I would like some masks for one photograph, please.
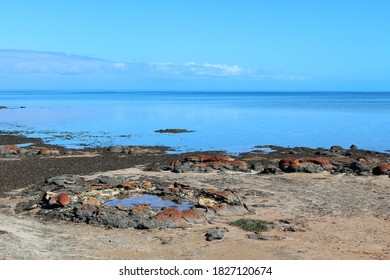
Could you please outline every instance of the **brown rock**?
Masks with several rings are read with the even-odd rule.
[[[309,166],[313,164],[321,166],[324,169],[329,171],[331,170],[336,166],[334,166],[330,163],[328,159],[318,157],[320,158],[303,158],[299,159],[295,158],[285,158],[281,160],[280,159],[279,165],[280,169],[285,172],[301,172],[305,170],[308,170]]]
[[[60,153],[57,149],[41,148],[40,148],[38,152],[38,154],[43,155],[59,155]]]
[[[234,161],[234,159],[228,156],[209,155],[194,155],[196,156],[192,156],[185,159],[186,161],[199,162],[210,162],[227,161]]]
[[[96,199],[98,198],[94,197],[91,196],[86,198],[83,201],[83,206],[88,206],[92,207],[99,206],[102,204]]]
[[[5,155],[10,154],[14,155],[24,153],[27,151],[25,148],[22,148],[15,145],[5,145],[0,147],[0,155]]]
[[[60,205],[64,206],[70,203],[68,194],[64,193],[61,193],[57,196],[57,200]]]
[[[138,205],[134,207],[133,206],[132,212],[139,213],[147,210],[148,211],[152,210],[151,209],[150,205]]]
[[[224,192],[218,191],[211,189],[205,189],[203,190],[206,195],[211,196],[217,199],[218,200],[224,200],[228,202],[232,202],[233,200],[233,198],[231,194],[225,191]]]
[[[381,175],[385,174],[390,173],[390,164],[382,164],[378,166],[373,169],[373,174],[376,175]]]
[[[191,209],[189,210],[183,210],[182,212],[182,216],[187,222],[192,223],[201,223],[205,221],[204,213],[202,210],[198,209]]]
[[[165,222],[170,223],[175,227],[182,228],[189,226],[188,225],[186,221],[182,216],[182,213],[176,208],[169,208],[162,211],[157,214],[156,219],[161,222]]]
[[[59,206],[64,206],[70,203],[68,194],[64,193],[61,193],[57,195],[53,194],[55,193],[47,192],[45,196],[48,201],[49,206],[54,206],[52,207]]]

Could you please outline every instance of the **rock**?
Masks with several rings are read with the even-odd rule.
[[[155,130],[156,133],[189,133],[194,132],[194,130],[180,129],[161,129],[159,130]]]
[[[208,198],[200,197],[198,201],[198,203],[200,206],[207,207],[213,207],[218,204],[217,203],[216,201]]]
[[[259,234],[247,234],[247,238],[249,239],[256,240],[261,240],[265,241],[266,240],[271,241],[269,240],[277,241],[282,240],[285,238],[275,235],[270,236],[266,236]]]
[[[250,168],[253,170],[261,172],[264,170],[264,166],[260,163],[256,163],[252,164]]]
[[[320,172],[324,170],[331,171],[335,168],[329,161],[328,159],[324,158],[303,158],[299,159],[293,158],[286,158],[281,160],[280,159],[279,165],[280,169],[284,172],[290,173],[291,172]]]
[[[185,158],[183,161],[175,160],[171,163],[172,172],[179,173],[192,171],[195,172],[203,172],[224,171],[230,170],[233,171],[241,171],[245,172],[249,171],[248,166],[246,162],[234,159],[228,156],[208,155],[196,155]]]
[[[319,173],[325,170],[319,165],[311,164],[308,165],[304,166],[303,165],[302,172],[309,173]]]
[[[24,154],[28,151],[24,148],[22,148],[15,145],[5,145],[0,147],[0,155],[13,155]]]
[[[207,241],[220,240],[224,238],[224,230],[218,229],[215,229],[208,231],[205,235]]]
[[[46,193],[44,199],[46,202],[47,206],[51,208],[53,207],[57,207],[64,206],[70,203],[68,194],[64,193],[61,193],[57,195],[55,193],[47,192]]]
[[[100,177],[99,178],[99,183],[104,184],[114,185],[118,185],[124,183],[124,180],[120,178],[113,178],[106,176],[102,176]]]
[[[344,152],[344,148],[343,148],[340,146],[332,146],[330,149],[330,151],[336,154],[340,154]]]
[[[29,211],[35,209],[39,207],[39,205],[35,203],[30,203],[26,205],[23,209],[25,211]]]
[[[123,146],[110,146],[108,149],[108,151],[116,153],[122,153],[124,151],[125,147]]]
[[[383,164],[376,166],[373,170],[373,174],[375,175],[379,175],[390,174],[390,164]]]
[[[358,150],[358,147],[355,145],[353,144],[350,146],[350,150]]]
[[[84,209],[92,207],[96,207],[101,205],[101,202],[95,197],[90,196],[88,197],[83,199],[83,207]]]
[[[188,226],[186,220],[182,217],[182,213],[176,208],[169,208],[162,211],[157,214],[156,219],[161,222],[168,222],[173,226],[171,227],[184,228]]]
[[[57,149],[41,148],[40,148],[38,152],[39,155],[59,155],[60,153]]]
[[[299,231],[290,221],[286,220],[279,220],[280,227],[282,231],[287,231],[294,232]]]
[[[64,206],[70,203],[69,200],[69,198],[68,194],[64,193],[60,193],[57,197],[57,199],[56,197],[58,203],[62,206]]]
[[[205,211],[200,209],[191,209],[189,210],[183,210],[182,213],[182,217],[189,223],[202,223],[206,220],[204,215],[205,213]]]
[[[361,162],[354,162],[352,163],[351,164],[351,168],[355,173],[368,172],[372,170],[372,169],[368,164]]]
[[[282,170],[279,168],[275,166],[268,166],[260,173],[263,174],[276,174],[274,175],[282,173]]]
[[[81,177],[74,175],[65,174],[63,175],[62,175],[51,177],[47,179],[46,178],[46,183],[50,185],[54,185],[57,187],[62,188],[66,187],[70,185],[80,185],[84,183],[84,181]]]
[[[337,157],[341,154],[336,153],[332,151],[322,150],[318,151],[314,154],[323,156],[336,157]]]

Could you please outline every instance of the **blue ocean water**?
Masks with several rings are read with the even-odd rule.
[[[340,145],[347,148],[353,143],[360,148],[382,151],[390,150],[390,93],[357,92],[194,92],[79,91],[0,91],[0,106],[6,106],[10,109],[0,109],[0,130],[21,132],[26,135],[43,138],[47,143],[63,145],[72,148],[117,145],[155,145],[170,146],[178,152],[202,150],[224,150],[231,153],[250,151],[257,145],[279,145],[288,147],[305,146],[314,148]],[[173,134],[156,133],[155,129],[180,128],[196,131],[191,133]]]

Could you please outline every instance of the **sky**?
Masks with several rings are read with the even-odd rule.
[[[108,1],[78,0],[55,1],[47,0],[0,0],[0,89],[57,88],[113,89],[208,90],[317,90],[390,91],[390,1],[384,0],[367,1],[359,0],[352,1],[266,0],[199,0],[178,1],[174,0],[152,1],[112,0]]]

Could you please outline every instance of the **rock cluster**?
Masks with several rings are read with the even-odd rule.
[[[331,173],[341,173],[361,175],[367,176],[368,175],[375,175],[390,174],[390,164],[378,164],[377,160],[373,159],[360,158],[356,160],[349,158],[325,158],[320,157],[316,158],[284,158],[279,161],[279,166],[282,171],[288,173],[293,172],[297,172],[316,173],[325,171],[329,171]]]
[[[0,146],[0,156],[6,157],[25,156],[46,155],[58,155],[60,154],[59,150],[51,148],[44,147],[30,146],[25,148],[14,145],[2,145],[4,146]]]
[[[172,185],[168,183],[164,185],[154,184],[148,181],[134,182],[124,182],[120,184],[106,184],[101,182],[107,179],[90,182],[86,182],[80,177],[69,175],[62,175],[46,179],[46,185],[42,187],[46,191],[41,201],[41,208],[38,213],[45,216],[77,222],[84,222],[90,224],[98,224],[110,227],[126,228],[131,227],[139,229],[172,227],[177,228],[184,228],[197,223],[205,223],[216,216],[239,215],[249,213],[248,209],[235,192],[228,190],[221,190],[209,188],[198,189],[185,184],[176,182]],[[148,203],[129,206],[109,206],[106,202],[113,198],[122,199],[146,194],[157,196],[164,200],[173,201],[179,205],[184,202],[188,202],[191,206],[185,209],[164,206],[160,208],[153,207]],[[113,178],[110,182],[116,182]]]
[[[132,155],[136,155],[153,154],[157,154],[161,153],[161,149],[144,147],[136,146],[110,146],[108,149],[108,151],[115,153],[120,153]]]
[[[238,160],[229,156],[221,155],[199,155],[189,156],[181,160],[176,160],[172,161],[168,169],[175,173],[194,172],[236,171],[247,172],[251,172],[255,171],[261,174],[274,174],[298,172],[313,173],[319,173],[325,171],[336,174],[339,173],[353,174],[366,176],[371,175],[379,175],[386,174],[390,175],[390,163],[381,163],[381,159],[375,157],[371,157],[368,150],[368,156],[358,157],[345,156],[351,151],[356,151],[354,147],[347,151],[338,146],[333,146],[330,150],[318,149],[312,157],[299,157],[299,155],[291,153],[294,157],[276,159],[276,165],[260,161],[249,163],[243,160]]]
[[[193,155],[195,156],[186,157],[183,161],[177,160],[173,161],[170,166],[172,171],[176,173],[189,172],[189,171],[198,172],[212,172],[217,170],[222,171],[240,171],[247,172],[250,170],[247,163],[243,161],[236,160],[228,156],[208,155]]]

